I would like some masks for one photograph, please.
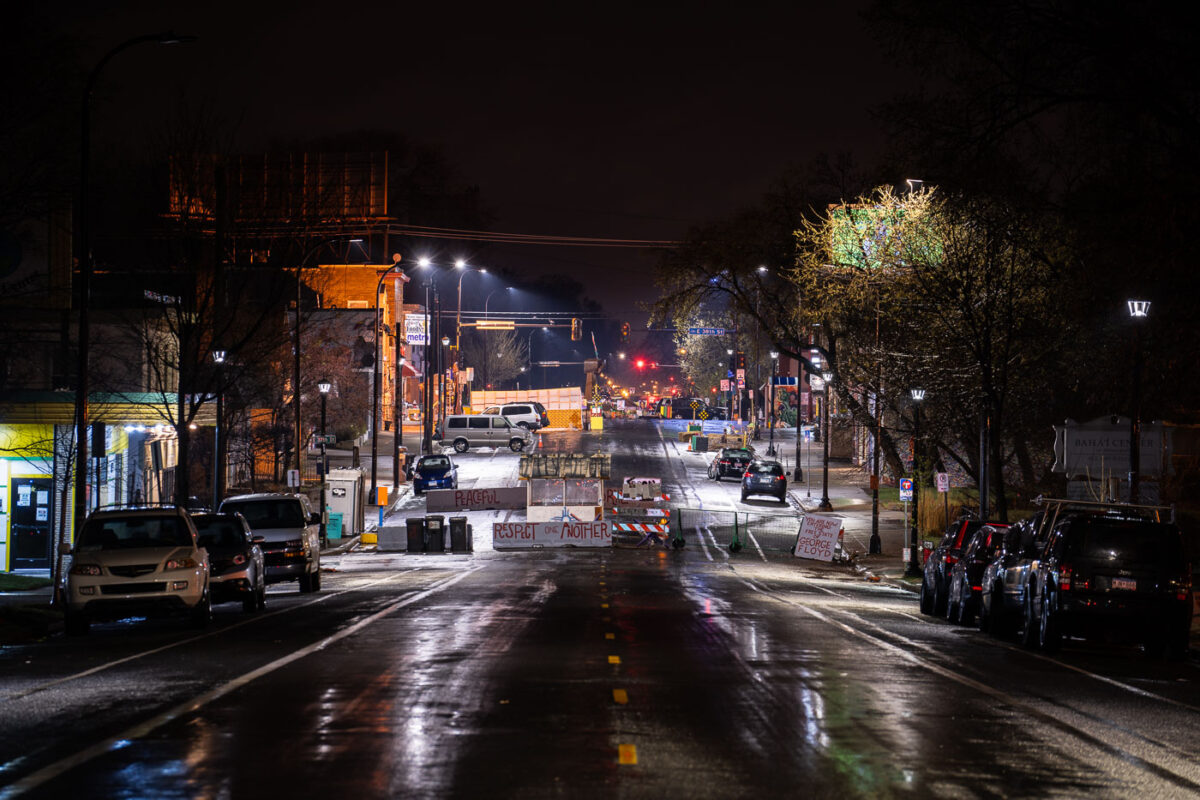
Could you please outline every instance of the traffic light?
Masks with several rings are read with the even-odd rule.
[[[572,318],[571,323],[571,341],[580,341],[582,338],[582,327],[581,320],[577,318]]]
[[[745,353],[739,350],[736,354],[736,369],[745,369]]]
[[[645,368],[646,363],[644,359],[639,358],[635,360],[635,365],[636,369],[641,370]]]
[[[629,338],[630,332],[630,326],[627,322],[622,324],[621,329],[621,337],[623,341]]]

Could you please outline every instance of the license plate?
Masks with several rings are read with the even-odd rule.
[[[1112,578],[1111,583],[1111,588],[1115,590],[1136,590],[1136,580],[1123,578]]]

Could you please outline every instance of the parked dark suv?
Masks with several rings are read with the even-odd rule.
[[[1002,550],[1006,535],[1010,529],[983,524],[971,537],[961,556],[951,569],[946,614],[949,621],[970,625],[979,611],[982,591],[982,579],[989,562]]]
[[[747,467],[754,458],[753,452],[746,448],[722,448],[709,465],[708,478],[718,481],[725,477],[731,476],[739,479],[743,477]]]
[[[997,637],[1009,636],[1021,628],[1024,610],[1024,593],[1029,569],[1044,547],[1047,531],[1041,527],[1045,511],[1039,511],[1032,516],[1016,523],[1008,529],[999,549],[985,568],[981,582],[982,590],[979,609],[979,627]]]
[[[972,535],[985,524],[1002,529],[1008,527],[1008,523],[998,522],[988,522],[967,518],[963,518],[950,524],[942,539],[925,563],[920,591],[920,609],[923,614],[946,615],[949,592],[950,571],[961,556]]]
[[[1191,568],[1185,557],[1182,536],[1177,526],[1115,507],[1102,512],[1076,513],[1058,517],[1037,562],[1031,567],[1025,612],[1026,630],[1037,635],[1025,637],[1045,651],[1057,650],[1065,636],[1106,637],[1117,635],[1143,642],[1148,653],[1160,653],[1164,648],[1172,655],[1182,655],[1188,648],[1192,611]]]

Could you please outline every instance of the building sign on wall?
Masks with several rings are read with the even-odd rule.
[[[606,520],[573,522],[569,521],[528,522],[516,523],[493,523],[493,547],[497,549],[528,547],[610,547],[612,543],[610,525]]]
[[[1125,477],[1130,469],[1130,420],[1126,417],[1103,417],[1082,423],[1069,419],[1064,426],[1054,426],[1055,434],[1053,472],[1066,474],[1068,478],[1088,476],[1102,480],[1109,476]],[[1170,430],[1165,430],[1160,422],[1142,423],[1139,459],[1139,473],[1144,476],[1159,476],[1165,463],[1169,464],[1171,445]]]
[[[423,315],[413,314],[409,314],[404,317],[405,337],[406,343],[412,345],[428,345],[428,339],[426,323],[426,319]]]

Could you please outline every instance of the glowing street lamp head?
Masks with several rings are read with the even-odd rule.
[[[466,264],[465,260],[461,259],[457,259],[455,262],[455,266],[457,269],[461,269],[465,268]]]
[[[920,402],[924,400],[926,395],[925,389],[915,388],[910,390],[911,397],[914,402]]]
[[[422,257],[418,259],[418,265],[421,267],[427,267],[431,265],[431,260],[427,257]]]
[[[1148,316],[1150,305],[1150,301],[1144,300],[1134,300],[1132,299],[1127,301],[1127,305],[1131,318],[1144,318]]]

